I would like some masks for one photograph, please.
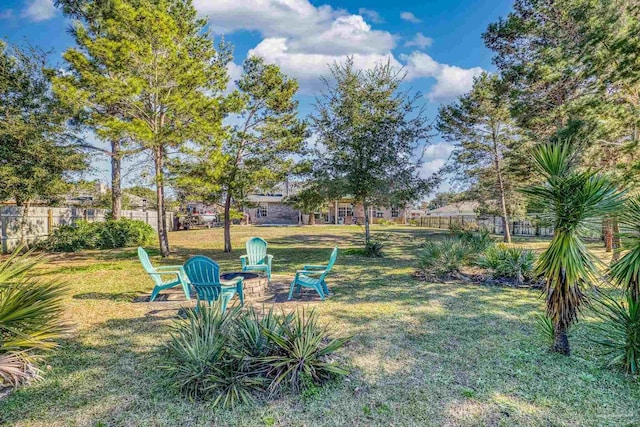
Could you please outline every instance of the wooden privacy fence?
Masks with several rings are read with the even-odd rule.
[[[45,207],[30,207],[24,221],[24,238],[29,242],[34,242],[48,236],[55,227],[62,225],[70,225],[79,220],[85,220],[91,222],[100,222],[105,220],[109,210],[103,209],[68,207],[63,208]],[[23,208],[11,206],[0,207],[0,227],[2,252],[8,252],[14,249],[19,243],[21,239],[21,224],[23,220]],[[157,211],[151,210],[144,211],[140,210],[122,210],[122,217],[145,222],[157,230]],[[168,229],[172,229],[173,213],[169,212],[166,218]]]
[[[502,218],[495,216],[485,217],[479,218],[475,216],[467,215],[469,216],[462,215],[458,216],[430,216],[412,219],[412,223],[424,227],[440,229],[448,229],[453,225],[457,224],[461,225],[468,224],[473,224],[486,229],[495,234],[503,234]],[[553,228],[537,226],[530,220],[521,220],[517,221],[511,221],[509,225],[512,236],[544,236],[548,237],[553,235]]]

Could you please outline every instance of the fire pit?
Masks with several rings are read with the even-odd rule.
[[[231,272],[220,275],[221,280],[228,281],[239,277],[243,277],[243,291],[245,296],[250,297],[254,296],[255,297],[264,295],[267,290],[268,282],[265,275],[248,272]]]

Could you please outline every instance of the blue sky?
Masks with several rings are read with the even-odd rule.
[[[235,46],[233,64],[228,68],[232,77],[237,77],[243,59],[252,54],[264,56],[267,61],[279,64],[286,73],[297,78],[301,86],[300,103],[302,116],[312,112],[313,97],[320,87],[319,76],[326,73],[326,65],[352,55],[357,67],[368,67],[380,61],[390,60],[407,71],[407,84],[423,93],[430,119],[436,116],[438,106],[469,90],[473,77],[483,70],[492,71],[491,54],[484,46],[481,37],[488,24],[507,14],[512,7],[512,0],[431,0],[420,2],[404,0],[387,1],[383,0],[193,0],[200,13],[210,16],[213,30]],[[0,37],[12,43],[29,43],[51,51],[50,62],[54,65],[65,67],[60,54],[74,43],[67,33],[69,22],[53,6],[51,0],[2,0],[0,4]],[[448,157],[451,146],[436,139],[425,150],[424,174],[436,171]],[[108,181],[109,174],[106,159],[95,158],[95,171],[89,177]]]

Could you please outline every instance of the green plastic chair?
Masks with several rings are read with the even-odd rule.
[[[246,250],[247,254],[240,257],[242,267],[242,271],[265,271],[268,279],[271,280],[271,267],[273,256],[267,254],[267,243],[264,239],[257,237],[253,237],[246,242]]]
[[[179,265],[163,266],[154,267],[151,262],[147,253],[142,247],[138,247],[138,257],[143,267],[152,279],[155,285],[151,294],[150,302],[154,301],[154,300],[161,291],[177,286],[182,286],[186,299],[190,299],[189,281],[187,276],[184,271],[183,266]]]
[[[338,252],[338,247],[335,247],[333,250],[327,265],[305,265],[302,270],[298,270],[294,279],[291,284],[288,300],[292,300],[294,287],[299,294],[302,287],[312,288],[317,292],[323,301],[326,295],[329,295],[329,290],[326,284],[325,278],[331,270],[337,258]]]
[[[242,306],[244,304],[243,285],[243,278],[239,277],[229,281],[220,281],[219,267],[216,262],[205,256],[198,255],[191,258],[184,264],[184,269],[189,280],[196,292],[198,301],[195,311],[199,310],[200,301],[205,301],[210,304],[222,297],[222,312],[226,311],[226,307],[234,295],[238,294]]]

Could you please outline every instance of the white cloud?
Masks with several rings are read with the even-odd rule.
[[[420,176],[424,178],[429,178],[432,174],[436,173],[445,165],[446,161],[445,159],[435,159],[435,160],[424,162],[420,170]]]
[[[399,68],[403,66],[394,56],[393,50],[396,46],[397,37],[387,31],[373,30],[364,17],[374,22],[380,16],[365,8],[361,9],[357,15],[326,5],[315,6],[308,0],[195,0],[194,2],[200,13],[209,15],[214,32],[232,32],[242,30],[257,31],[264,39],[247,54],[262,56],[267,62],[278,64],[285,73],[299,80],[301,91],[311,93],[321,87],[320,77],[328,75],[328,65],[337,62],[342,62],[349,56],[353,56],[355,66],[361,69],[370,68],[381,62],[391,61],[392,65]],[[471,86],[472,78],[481,72],[480,68],[465,69],[447,64],[440,64],[424,53],[415,52],[410,55],[401,57],[407,71],[407,79],[434,78],[435,82],[428,96],[434,101],[458,95],[467,91]],[[422,48],[429,46],[433,40],[418,32],[406,45]],[[422,22],[410,12],[403,12],[400,17],[411,22]],[[235,64],[230,66],[230,72],[240,72]]]
[[[360,15],[339,16],[329,27],[320,32],[299,37],[291,38],[288,47],[292,52],[307,52],[317,54],[337,55],[352,54],[375,54],[389,51],[395,47],[395,39],[389,32],[372,30]]]
[[[195,0],[194,5],[202,13],[209,15],[214,31],[218,33],[226,33],[241,30],[251,30],[258,31],[267,37],[301,35],[318,31],[330,26],[333,20],[339,16],[347,14],[343,11],[335,10],[330,6],[326,5],[315,7],[307,0]]]
[[[21,16],[27,18],[32,21],[37,22],[48,20],[54,17],[57,11],[57,10],[53,4],[52,0],[29,0],[25,9],[22,11]]]
[[[233,62],[229,62],[226,67],[229,74],[229,80],[226,91],[229,93],[233,91],[236,87],[236,83],[234,83],[242,77],[243,67]]]
[[[451,65],[438,63],[430,56],[422,52],[415,51],[409,55],[400,56],[406,62],[407,78],[412,79],[425,77],[435,79],[436,83],[431,89],[429,93],[430,100],[440,100],[454,97],[466,93],[471,89],[473,82],[473,78],[481,74],[484,70],[479,67],[475,67],[467,69]]]
[[[319,77],[328,73],[328,65],[336,61],[341,63],[349,56],[353,56],[354,66],[359,69],[371,68],[381,62],[391,61],[394,66],[401,67],[390,52],[381,54],[368,53],[364,54],[336,55],[296,52],[289,52],[287,38],[266,38],[254,48],[249,51],[248,56],[256,55],[263,57],[269,62],[278,64],[285,74],[294,76],[300,81],[301,89],[306,92],[312,92],[322,86]]]
[[[418,18],[411,12],[405,11],[400,14],[401,19],[412,23],[420,23],[423,21]]]
[[[440,142],[438,143],[430,144],[424,148],[423,154],[423,158],[426,160],[444,159],[447,160],[454,148],[454,145],[444,142]]]
[[[432,45],[433,41],[433,39],[429,37],[424,36],[421,32],[418,32],[414,37],[413,39],[409,40],[405,43],[405,46],[409,47],[414,46],[423,49]]]
[[[360,8],[358,11],[359,14],[365,17],[370,21],[374,23],[382,23],[385,21],[382,17],[377,11],[365,8]]]

